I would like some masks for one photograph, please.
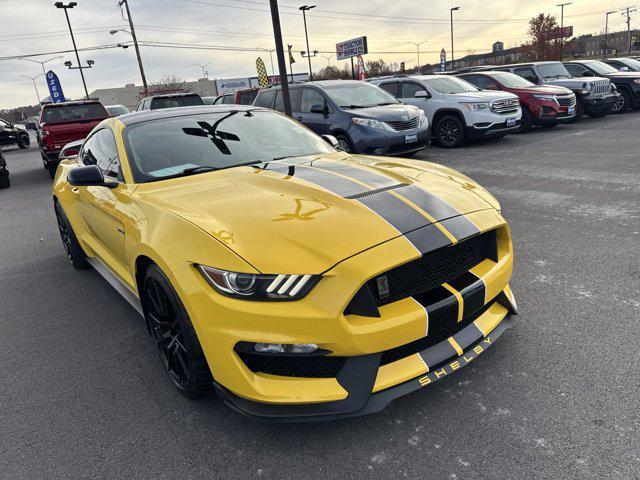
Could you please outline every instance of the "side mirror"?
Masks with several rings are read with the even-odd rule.
[[[333,147],[337,149],[339,149],[339,144],[337,139],[332,135],[325,134],[321,136],[325,141]]]
[[[328,110],[326,106],[318,104],[316,104],[311,106],[310,111],[312,113],[322,114],[324,115],[328,113]]]
[[[95,165],[90,165],[88,166],[79,167],[71,169],[68,173],[67,179],[70,184],[74,186],[100,186],[108,188],[114,188],[118,186],[118,182],[109,181],[105,181],[104,177],[100,169]]]
[[[414,96],[415,98],[419,98],[426,99],[431,98],[431,96],[428,91],[422,90],[418,90],[420,91],[416,91]]]

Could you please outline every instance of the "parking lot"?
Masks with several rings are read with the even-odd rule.
[[[73,271],[60,244],[50,194],[51,181],[33,141],[30,150],[8,149],[5,153],[11,174],[12,188],[0,191],[0,315],[3,333],[0,337],[0,477],[4,479],[49,478],[444,478],[564,478],[638,478],[640,474],[640,415],[638,411],[640,320],[640,163],[637,150],[640,113],[635,112],[516,135],[455,150],[433,147],[416,157],[454,167],[473,178],[495,193],[512,228],[516,260],[512,285],[520,311],[514,328],[501,337],[498,344],[467,368],[395,402],[380,414],[337,422],[302,424],[264,424],[237,414],[211,396],[195,403],[176,393],[161,366],[144,325],[133,309],[94,271]]]

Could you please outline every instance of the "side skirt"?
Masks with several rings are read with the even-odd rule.
[[[100,260],[96,257],[86,257],[87,261],[122,297],[142,316],[144,316],[142,306],[140,300],[132,290],[126,285]]]

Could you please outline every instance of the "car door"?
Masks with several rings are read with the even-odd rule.
[[[416,82],[410,81],[403,81],[400,85],[400,90],[398,99],[405,104],[417,106],[419,108],[425,109],[427,103],[429,99],[425,97],[416,98],[416,93],[421,92],[427,92],[425,88],[421,85]]]
[[[116,188],[109,188],[101,186],[76,187],[72,190],[78,195],[78,201],[79,212],[87,227],[90,238],[84,239],[104,262],[125,280],[128,280],[125,258],[125,235],[124,218],[119,209],[119,205],[130,203],[129,189],[122,179],[119,157],[114,136],[109,128],[101,128],[85,141],[79,156],[80,162],[86,165],[98,165],[106,180],[119,182]]]
[[[298,112],[294,113],[295,118],[319,135],[326,134],[330,134],[332,130],[331,121],[331,107],[322,93],[317,89],[309,87],[305,87],[297,90],[300,92]],[[324,108],[326,113],[312,112],[312,107],[320,106]]]

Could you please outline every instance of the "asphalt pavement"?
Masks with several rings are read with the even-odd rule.
[[[450,479],[635,479],[640,477],[640,245],[640,111],[507,137],[454,150],[432,148],[417,157],[451,166],[476,179],[496,195],[512,228],[516,260],[512,285],[520,311],[513,328],[473,364],[428,387],[395,401],[381,414],[342,421],[306,424],[267,424],[248,419],[227,408],[212,395],[200,401],[188,401],[174,390],[161,366],[141,319],[94,271],[74,271],[64,255],[53,213],[49,178],[35,146],[25,152],[12,147],[5,151],[13,187],[0,193],[0,479],[168,478],[363,479],[375,478]]]

